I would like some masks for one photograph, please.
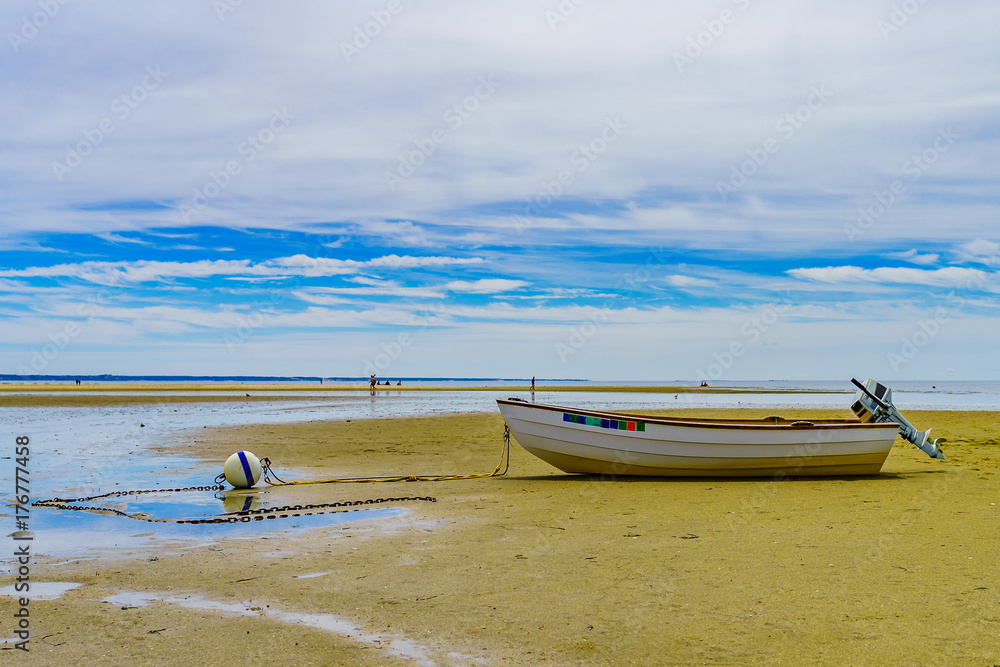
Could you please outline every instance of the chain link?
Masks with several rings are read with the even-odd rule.
[[[178,488],[158,489],[125,490],[77,498],[61,498],[57,497],[49,500],[42,500],[32,503],[37,506],[54,506],[60,503],[71,503],[86,502],[102,498],[117,497],[142,494],[155,493],[181,492],[196,491],[216,491],[226,489],[222,484],[217,485],[212,485],[194,486]]]
[[[223,490],[224,486],[201,486],[170,489],[155,489],[120,491],[79,498],[57,498],[35,501],[34,506],[77,511],[105,512],[140,521],[185,524],[214,524],[258,521],[266,519],[288,518],[355,511],[362,510],[357,506],[380,504],[391,502],[417,501],[436,502],[435,497],[390,497],[362,500],[303,505],[294,505],[238,511],[201,519],[177,519],[152,517],[144,513],[128,513],[118,509],[108,507],[77,505],[72,503],[86,502],[100,498],[119,497],[149,493]],[[329,509],[341,507],[353,507],[356,509]]]

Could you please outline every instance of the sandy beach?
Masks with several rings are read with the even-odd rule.
[[[100,560],[34,563],[33,580],[82,583],[57,599],[32,601],[32,651],[23,664],[97,664],[186,665],[231,660],[301,665],[656,664],[996,665],[1000,659],[1000,572],[997,412],[910,412],[906,416],[947,440],[947,461],[935,461],[899,439],[879,477],[766,480],[599,478],[565,475],[513,445],[506,476],[457,481],[264,487],[254,492],[271,505],[300,504],[404,496],[433,496],[437,502],[404,502],[402,515],[278,538],[262,528],[261,537],[124,557],[108,551]],[[220,462],[240,448],[271,458],[277,470],[311,479],[340,476],[484,473],[500,460],[502,423],[498,414],[464,414],[428,417],[210,428],[171,439],[167,449]],[[843,411],[784,411],[783,416],[846,416]],[[0,614],[9,618],[15,599],[0,596]],[[670,414],[720,416],[720,412],[686,410]],[[742,418],[765,415],[741,409]]]

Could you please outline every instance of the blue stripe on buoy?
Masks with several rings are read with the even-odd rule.
[[[245,477],[247,486],[252,486],[254,482],[253,476],[247,459],[244,451],[240,451],[238,454],[240,462],[241,462]]]

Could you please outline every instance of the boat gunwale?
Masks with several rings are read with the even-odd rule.
[[[507,405],[525,407],[555,412],[564,412],[611,419],[626,417],[632,420],[640,420],[647,424],[688,427],[762,430],[813,430],[819,428],[851,429],[864,428],[888,428],[899,429],[900,425],[894,422],[869,423],[854,419],[782,419],[775,421],[773,417],[753,419],[698,418],[690,417],[661,417],[625,412],[613,412],[527,402],[522,400],[496,399],[498,405]]]

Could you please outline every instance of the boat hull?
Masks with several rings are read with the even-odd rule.
[[[528,403],[511,400],[498,400],[499,409],[514,439],[526,450],[564,472],[607,475],[768,477],[878,475],[897,435],[898,424],[868,424],[853,420],[814,420],[807,422],[776,419],[758,420],[716,420],[660,418]]]

